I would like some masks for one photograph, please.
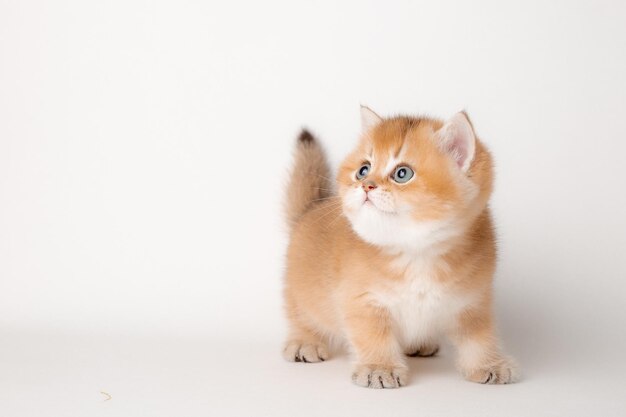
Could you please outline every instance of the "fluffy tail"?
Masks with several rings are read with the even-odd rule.
[[[299,219],[314,203],[332,195],[332,183],[330,179],[330,171],[324,151],[319,143],[309,131],[303,129],[298,137],[294,155],[294,164],[290,174],[286,197],[286,217],[291,228]]]

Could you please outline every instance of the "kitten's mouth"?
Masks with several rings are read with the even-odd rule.
[[[375,209],[379,211],[383,211],[370,199],[366,198],[363,203],[362,206],[365,207],[370,207]]]
[[[380,213],[391,214],[396,214],[396,211],[393,211],[385,209],[380,207],[372,200],[366,197],[365,197],[364,201],[363,199],[362,207],[370,207],[374,209],[378,212]]]

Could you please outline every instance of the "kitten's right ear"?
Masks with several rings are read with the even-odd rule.
[[[448,120],[444,124],[437,132],[441,149],[452,157],[463,172],[466,172],[474,159],[476,148],[476,137],[471,123],[466,113],[463,111],[457,113]]]
[[[368,131],[381,122],[382,118],[367,106],[361,105],[360,108],[362,132]]]

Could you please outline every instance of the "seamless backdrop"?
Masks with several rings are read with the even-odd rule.
[[[326,2],[10,1],[0,1],[0,415],[10,416],[382,415],[625,415],[625,391],[626,193],[626,4],[620,1]],[[358,107],[362,102],[383,115],[409,112],[444,117],[466,108],[479,135],[494,153],[497,177],[493,205],[499,236],[497,299],[499,325],[508,350],[519,359],[526,378],[515,386],[485,387],[464,382],[453,369],[453,352],[448,348],[437,358],[411,360],[411,386],[395,391],[369,391],[350,384],[349,358],[341,354],[319,366],[282,362],[281,276],[286,237],[281,215],[281,200],[294,137],[304,124],[320,136],[335,166],[354,144],[359,132]]]

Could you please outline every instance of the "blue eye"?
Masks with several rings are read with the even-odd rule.
[[[368,163],[366,163],[362,165],[356,173],[356,178],[360,180],[367,176],[371,167],[372,166]]]
[[[392,177],[395,182],[400,183],[405,183],[409,181],[414,175],[414,171],[410,168],[406,166],[399,166],[401,167],[397,167]]]

